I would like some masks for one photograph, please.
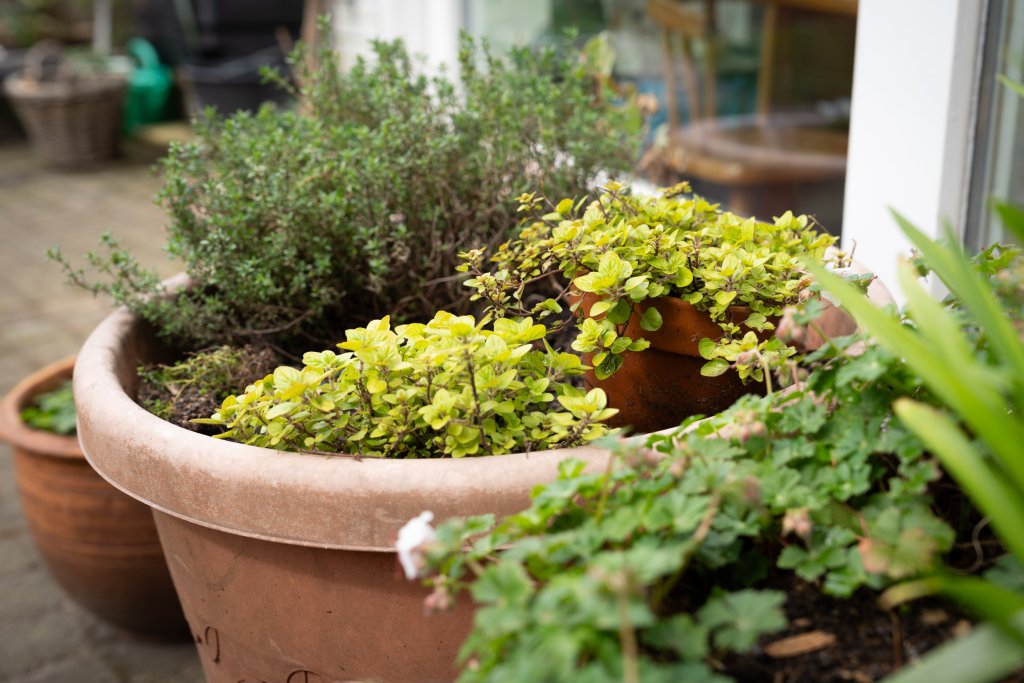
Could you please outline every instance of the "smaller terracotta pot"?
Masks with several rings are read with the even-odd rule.
[[[20,419],[20,412],[39,394],[54,389],[72,376],[74,357],[45,367],[22,381],[0,402],[0,437],[13,447],[16,483],[28,528],[52,576],[72,599],[100,618],[139,635],[185,639],[190,634],[176,596],[149,508],[125,495],[103,480],[86,461],[76,438],[30,429]]]
[[[634,311],[623,332],[624,337],[649,339],[651,346],[642,352],[625,352],[621,367],[607,379],[599,380],[591,369],[583,377],[588,388],[600,387],[607,393],[609,406],[620,411],[610,422],[615,427],[630,427],[636,432],[652,432],[677,426],[686,418],[697,414],[710,415],[725,409],[742,396],[749,393],[763,393],[763,387],[755,382],[743,383],[734,371],[715,377],[701,376],[700,369],[707,362],[699,355],[698,346],[703,338],[718,339],[724,334],[719,326],[708,314],[677,298],[661,297],[634,304]],[[663,318],[662,328],[653,332],[644,331],[639,325],[640,317],[651,307],[656,308]],[[750,314],[750,308],[736,306],[727,311],[728,320],[740,325]],[[596,298],[589,294],[583,297],[583,310],[588,313]],[[592,354],[584,354],[584,363],[591,364]]]

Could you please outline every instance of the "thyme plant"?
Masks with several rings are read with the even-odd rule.
[[[159,199],[169,214],[168,253],[183,262],[193,287],[167,297],[157,278],[109,237],[88,259],[89,273],[54,252],[71,281],[95,292],[106,293],[152,322],[160,335],[187,349],[242,342],[268,342],[294,350],[336,339],[349,324],[389,314],[397,320],[428,320],[437,308],[468,311],[467,294],[453,275],[458,251],[501,243],[514,219],[514,196],[536,185],[556,194],[583,194],[598,170],[615,174],[629,168],[639,144],[640,117],[629,101],[606,96],[599,67],[584,55],[519,49],[501,57],[463,38],[458,75],[425,76],[400,42],[376,42],[371,56],[342,74],[335,53],[325,50],[310,68],[300,52],[292,57],[301,105],[294,112],[265,107],[257,114],[239,113],[223,121],[209,112],[195,121],[196,141],[173,145],[161,165],[165,181]]]

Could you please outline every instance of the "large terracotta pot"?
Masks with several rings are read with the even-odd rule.
[[[598,469],[607,466],[608,452],[587,448],[480,458],[394,461],[285,453],[216,440],[178,428],[147,413],[132,400],[138,364],[154,356],[156,348],[144,325],[123,310],[103,321],[81,349],[75,377],[81,443],[90,462],[110,482],[153,508],[168,561],[209,682],[307,683],[311,681],[444,681],[455,677],[454,658],[472,621],[468,604],[451,613],[426,616],[422,603],[426,590],[400,576],[392,549],[399,527],[424,510],[431,510],[439,521],[453,516],[491,512],[501,516],[526,508],[531,487],[556,478],[558,463],[573,456]]]
[[[757,383],[743,383],[734,371],[715,377],[703,377],[699,371],[706,362],[698,353],[699,342],[704,338],[719,339],[724,332],[705,312],[696,309],[690,304],[675,297],[659,297],[636,304],[622,334],[633,339],[644,338],[650,341],[650,347],[642,352],[625,352],[621,367],[607,379],[599,380],[591,369],[583,377],[588,388],[601,387],[608,396],[609,405],[620,410],[610,423],[619,427],[631,427],[634,432],[652,432],[676,426],[686,418],[696,414],[711,415],[725,409],[746,393],[764,392]],[[663,323],[659,330],[651,332],[641,329],[639,321],[644,312],[653,306],[662,316]],[[732,307],[728,312],[729,321],[740,324],[749,316],[750,310],[744,307]],[[592,294],[583,297],[583,308],[587,313],[596,299]],[[584,354],[584,362],[591,364],[592,354]]]
[[[149,509],[108,484],[86,463],[76,438],[30,429],[21,421],[20,412],[39,394],[54,389],[71,377],[74,357],[48,366],[23,380],[0,403],[0,436],[13,446],[16,482],[28,528],[51,574],[71,598],[98,616],[129,631],[150,636],[183,637],[188,631],[172,584]]]

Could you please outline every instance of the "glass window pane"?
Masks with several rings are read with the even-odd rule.
[[[1024,0],[990,0],[983,54],[975,140],[965,240],[970,247],[981,248],[995,242],[1007,242],[1011,238],[989,208],[993,198],[1024,206],[1024,99],[996,79],[1000,74],[1018,83],[1024,83]]]
[[[840,233],[856,26],[857,0],[526,0],[512,4],[498,0],[467,0],[466,14],[469,31],[500,46],[512,44],[555,44],[570,26],[584,37],[606,29],[617,54],[616,77],[655,97],[660,107],[650,120],[649,147],[639,165],[640,175],[662,186],[689,179],[698,192],[736,212],[768,219],[787,210],[812,214],[831,232]]]

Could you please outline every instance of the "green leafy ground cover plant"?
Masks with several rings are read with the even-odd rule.
[[[896,413],[934,453],[987,518],[1010,553],[987,577],[963,576],[943,568],[928,576],[893,588],[885,595],[892,604],[938,592],[959,601],[1002,631],[1002,635],[983,630],[952,646],[949,653],[899,678],[902,682],[952,680],[960,667],[950,667],[951,659],[969,660],[972,681],[997,681],[1024,665],[1024,525],[1024,459],[1020,456],[1024,433],[1024,258],[1019,249],[994,246],[972,261],[950,232],[943,242],[932,241],[898,214],[897,221],[923,257],[917,271],[907,263],[899,276],[914,326],[910,327],[869,306],[843,282],[818,272],[823,284],[848,307],[882,345],[905,358],[938,399],[931,404],[905,397],[896,401]],[[915,278],[921,271],[934,273],[951,292],[945,303],[936,302]],[[1004,223],[1018,240],[1024,240],[1024,212],[1007,205],[998,206]]]
[[[462,43],[458,76],[425,77],[401,43],[375,42],[372,56],[342,74],[334,52],[322,53],[311,71],[300,53],[292,57],[301,105],[295,112],[266,107],[256,114],[240,113],[223,120],[206,114],[195,121],[196,141],[172,146],[161,166],[165,181],[159,198],[170,214],[168,253],[183,262],[193,287],[167,296],[157,278],[109,236],[87,259],[89,273],[55,253],[71,282],[108,295],[154,324],[159,335],[185,350],[257,341],[295,350],[334,341],[347,326],[385,315],[401,320],[427,320],[437,308],[467,311],[467,293],[452,274],[458,251],[504,241],[514,220],[513,196],[535,185],[566,195],[583,194],[598,169],[614,173],[628,169],[638,148],[640,120],[634,106],[602,94],[600,68],[575,54],[518,50],[500,57],[466,39]]]
[[[480,605],[473,631],[463,648],[461,681],[728,681],[737,653],[752,650],[786,624],[784,598],[774,587],[810,584],[824,595],[844,599],[933,575],[946,559],[974,572],[997,566],[1003,581],[1021,581],[1020,566],[1000,560],[999,544],[978,535],[984,528],[983,517],[957,489],[943,485],[939,448],[903,405],[936,406],[945,400],[935,374],[882,344],[850,337],[832,340],[802,361],[812,372],[787,392],[746,398],[715,418],[646,441],[614,444],[615,455],[605,472],[585,473],[581,464],[566,464],[558,482],[536,489],[530,509],[496,524],[489,516],[451,520],[438,527],[435,541],[418,549],[425,559],[430,607],[446,607],[464,590]],[[964,351],[945,368],[1002,357],[1000,331],[1018,325],[1012,337],[1019,344],[1020,299],[985,308],[1007,322],[991,330],[984,324],[969,325],[961,343],[922,325],[921,316],[888,323],[902,335],[929,335],[930,346]],[[1006,280],[1007,253],[997,249],[983,253],[971,272]],[[1016,382],[995,371],[981,374],[1012,396]],[[954,286],[953,314],[975,296]],[[976,551],[964,561],[957,540]],[[977,506],[988,514],[998,499]],[[892,660],[872,678],[893,668]],[[1017,602],[1005,603],[1004,616]],[[1005,426],[1005,411],[995,413]]]
[[[40,394],[33,400],[32,404],[24,408],[21,413],[21,418],[28,427],[61,435],[70,436],[76,434],[76,413],[72,389],[72,384],[70,379],[54,390]]]
[[[533,343],[545,336],[547,328],[528,319],[498,319],[489,328],[487,322],[439,311],[430,322],[401,325],[392,329],[388,317],[346,332],[346,340],[338,345],[342,352],[306,352],[303,370],[282,366],[239,396],[229,396],[212,418],[203,422],[225,428],[217,437],[270,448],[397,458],[453,457],[497,454],[574,446],[608,433],[602,422],[618,411],[606,407],[606,397],[599,388],[586,393],[565,381],[584,370],[578,356],[536,348]]]
[[[641,351],[650,344],[646,339],[626,337],[623,330],[632,316],[638,316],[641,329],[653,332],[662,326],[661,313],[651,306],[641,314],[637,304],[659,297],[676,297],[707,313],[722,328],[722,339],[702,341],[700,352],[707,361],[701,373],[714,377],[734,366],[744,379],[764,380],[767,364],[785,359],[795,351],[770,335],[757,336],[772,329],[785,308],[798,302],[811,281],[801,259],[806,256],[821,262],[836,238],[816,231],[808,218],[787,213],[770,224],[740,217],[689,193],[686,183],[664,191],[658,198],[632,195],[625,186],[614,182],[601,189],[593,201],[564,199],[545,208],[545,201],[534,193],[521,195],[519,211],[526,214],[525,226],[517,238],[492,251],[482,248],[464,252],[462,269],[473,276],[465,283],[477,290],[473,298],[485,301],[493,314],[500,317],[530,315],[543,319],[562,312],[567,299],[576,317],[551,326],[557,330],[575,320],[579,332],[571,346],[579,352],[592,353],[596,376],[602,380],[621,366],[623,353]],[[557,275],[563,279],[561,290],[554,298],[537,297],[530,288]],[[738,305],[748,309],[747,318],[737,325],[726,313]],[[595,298],[586,315],[573,291]]]

